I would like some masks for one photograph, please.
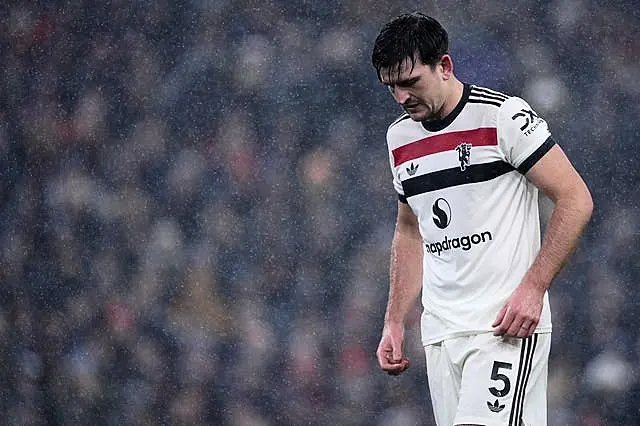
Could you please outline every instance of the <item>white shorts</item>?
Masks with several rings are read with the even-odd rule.
[[[551,343],[551,333],[537,334],[525,339],[496,337],[491,332],[474,335],[453,338],[425,347],[428,380],[435,419],[438,426],[448,426],[464,424],[495,426],[547,426],[547,387],[548,361]]]

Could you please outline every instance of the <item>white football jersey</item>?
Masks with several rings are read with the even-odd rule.
[[[444,120],[415,123],[406,113],[389,126],[387,137],[394,186],[401,200],[409,205],[417,217],[424,246],[423,277],[421,334],[424,346],[454,336],[492,331],[491,325],[506,301],[518,285],[539,251],[541,239],[537,189],[524,175],[554,144],[546,123],[524,100],[481,87],[465,85],[462,100]],[[551,332],[551,321],[548,294],[545,294],[543,310],[537,332]]]

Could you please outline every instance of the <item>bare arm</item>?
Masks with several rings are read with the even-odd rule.
[[[544,294],[555,277],[562,269],[577,246],[580,237],[592,214],[593,204],[589,190],[560,147],[556,145],[527,172],[527,178],[548,196],[554,203],[554,209],[547,225],[540,251],[518,287],[502,309],[493,325],[496,329],[494,334],[524,337],[532,335],[539,321]]]
[[[555,203],[554,208],[546,229],[544,238],[538,255],[526,275],[524,280],[544,290],[550,286],[551,282],[564,266],[576,248],[580,237],[592,214],[593,204],[590,192],[582,179],[570,163],[560,147],[556,145],[527,173],[527,178],[545,193]]]
[[[404,333],[404,325],[407,314],[415,304],[422,288],[422,241],[419,231],[417,218],[407,204],[398,202],[398,217],[391,250],[390,271],[390,287],[382,337],[377,352],[378,361],[381,367],[390,374],[399,374],[408,368],[408,360],[402,356]]]
[[[417,218],[407,204],[398,202],[398,217],[391,250],[390,271],[390,287],[388,303],[385,318],[385,325],[389,323],[404,325],[406,315],[414,305],[422,287],[422,241],[419,231]]]

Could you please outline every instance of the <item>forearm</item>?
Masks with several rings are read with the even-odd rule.
[[[544,291],[548,288],[555,277],[562,269],[577,246],[580,237],[591,216],[593,205],[588,190],[580,188],[574,192],[571,196],[557,200],[547,225],[541,248],[532,265],[525,276],[524,282],[529,282]]]
[[[418,234],[404,233],[396,229],[392,244],[390,266],[390,286],[388,303],[385,318],[385,324],[403,325],[407,314],[414,306],[422,288],[422,262],[423,256],[422,241]]]

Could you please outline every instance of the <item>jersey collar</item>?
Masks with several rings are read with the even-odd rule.
[[[471,88],[469,84],[464,83],[463,93],[461,99],[453,110],[445,117],[443,119],[437,120],[422,121],[421,123],[424,128],[429,131],[433,132],[442,130],[452,123],[455,119],[460,113],[466,104],[470,94]]]

